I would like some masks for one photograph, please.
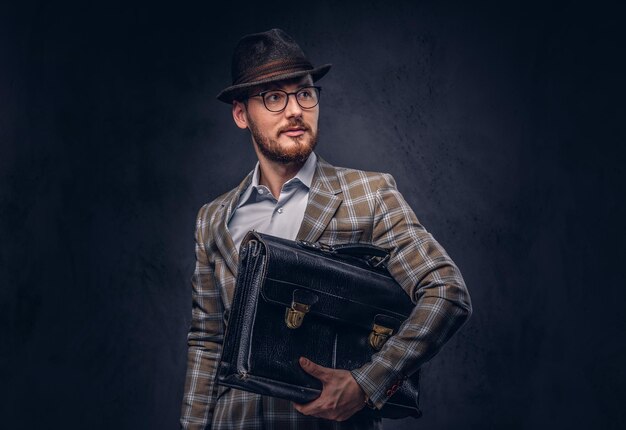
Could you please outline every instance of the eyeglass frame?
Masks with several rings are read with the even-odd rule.
[[[296,102],[300,108],[307,110],[312,109],[319,105],[319,102],[321,97],[322,87],[318,86],[311,85],[307,85],[298,89],[297,91],[293,92],[289,92],[279,89],[272,89],[263,91],[257,94],[251,95],[247,97],[248,99],[254,97],[261,97],[264,106],[269,112],[278,113],[284,111],[287,107],[289,103],[289,97],[294,94]],[[268,108],[265,101],[264,95],[270,92],[274,92],[278,91],[286,94],[286,101],[285,105],[282,109],[275,111]],[[305,107],[301,105],[298,99],[297,94],[304,90],[310,88],[314,88],[317,92],[317,103],[313,106],[309,107]]]

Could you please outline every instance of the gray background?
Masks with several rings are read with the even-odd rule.
[[[385,429],[456,429],[619,428],[624,419],[624,265],[623,124],[624,115],[621,13],[615,6],[594,1],[593,6],[548,2],[361,2],[180,4],[89,2],[65,3],[28,1],[0,7],[0,271],[1,374],[0,428],[176,429],[185,375],[186,332],[190,319],[194,216],[201,205],[233,187],[255,164],[248,134],[234,127],[228,107],[213,97],[230,82],[230,54],[240,35],[279,26],[295,37],[315,64],[335,64],[323,81],[319,153],[335,165],[390,172],[423,224],[433,233],[460,266],[472,295],[475,311],[471,320],[423,370],[422,419],[386,422]]]

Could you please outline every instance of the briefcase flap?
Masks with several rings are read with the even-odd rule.
[[[323,251],[310,248],[304,245],[298,250],[293,250],[293,242],[282,243],[280,239],[256,233],[257,238],[265,245],[261,252],[266,253],[266,266],[265,281],[261,291],[263,299],[284,309],[291,308],[296,302],[308,307],[308,315],[328,319],[338,323],[356,326],[371,331],[373,323],[382,324],[397,331],[402,321],[406,320],[414,306],[406,292],[401,288],[385,270],[372,271],[362,259],[348,256],[325,255]]]
[[[373,322],[385,325],[397,331],[407,316],[383,307],[374,306],[334,295],[318,290],[307,288],[301,285],[289,284],[275,279],[267,278],[261,294],[266,301],[278,305],[283,309],[289,309],[296,303],[301,303],[309,306],[308,315],[329,319],[338,323],[351,325],[370,330]]]

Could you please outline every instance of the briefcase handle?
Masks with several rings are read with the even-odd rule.
[[[322,242],[311,243],[300,239],[299,243],[305,247],[332,254],[336,254],[347,255],[359,258],[368,263],[371,267],[380,268],[385,268],[390,256],[389,252],[383,248],[373,245],[365,243],[352,243],[333,245],[329,245]]]

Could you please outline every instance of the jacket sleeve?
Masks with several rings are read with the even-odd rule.
[[[396,334],[389,339],[380,351],[372,356],[372,360],[361,367],[352,371],[354,377],[376,407],[380,409],[393,393],[393,387],[400,383],[436,354],[443,345],[462,325],[472,312],[470,298],[460,271],[444,250],[419,222],[414,213],[396,188],[394,178],[385,173],[376,194],[376,203],[372,239],[373,244],[390,250],[389,271],[394,278],[405,290],[415,304],[413,311]]]
[[[205,238],[203,232],[207,231],[208,221],[206,204],[199,212],[196,224],[195,241],[196,265],[192,280],[192,320],[188,335],[188,358],[186,378],[180,423],[182,429],[201,429],[210,428],[216,396],[215,374],[222,347],[224,329],[223,314],[223,307],[218,290],[215,283],[213,268],[207,255]]]

